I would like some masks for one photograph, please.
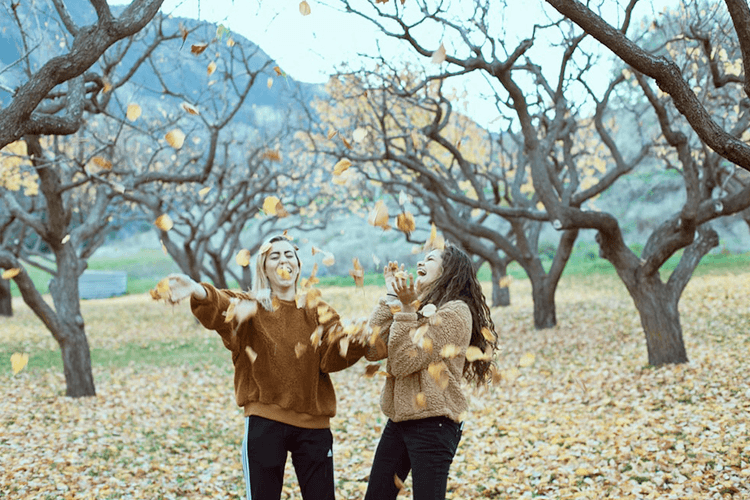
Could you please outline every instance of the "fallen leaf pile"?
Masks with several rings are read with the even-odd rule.
[[[454,499],[712,499],[750,499],[750,372],[746,355],[750,350],[750,307],[746,299],[750,273],[733,276],[706,275],[692,279],[679,303],[689,363],[658,368],[648,368],[644,335],[630,298],[615,277],[564,278],[557,294],[558,327],[541,331],[533,330],[530,285],[523,279],[510,283],[512,306],[492,309],[501,349],[496,355],[497,383],[480,389],[464,387],[471,401],[463,436],[449,476],[447,498]],[[218,336],[195,323],[186,303],[165,307],[144,295],[83,302],[83,313],[95,362],[96,398],[66,399],[62,369],[39,366],[34,357],[58,348],[50,335],[22,302],[14,299],[15,316],[3,321],[0,331],[2,405],[0,409],[0,498],[244,498],[240,449],[243,433],[242,411],[234,404],[231,357]],[[338,396],[338,414],[332,421],[336,489],[338,499],[363,499],[375,449],[385,421],[378,404],[383,379],[377,365],[361,361],[351,368],[332,375]],[[368,315],[382,290],[367,286],[353,294],[353,288],[322,288],[323,297],[344,319]],[[132,349],[143,354],[127,364],[96,362],[97,356]],[[288,459],[282,499],[301,499],[293,467]],[[12,353],[29,353],[29,363],[14,375],[10,360]],[[411,476],[404,483],[404,498],[411,498]],[[425,404],[418,395],[414,405]]]

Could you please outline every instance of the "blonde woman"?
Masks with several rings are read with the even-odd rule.
[[[329,373],[350,367],[364,355],[365,347],[356,343],[342,350],[337,334],[342,329],[338,314],[321,300],[299,308],[295,300],[301,265],[296,247],[283,236],[275,236],[262,246],[256,260],[256,270],[253,291],[249,293],[220,290],[207,283],[197,283],[183,275],[170,275],[169,282],[173,295],[190,295],[192,312],[204,327],[216,331],[232,354],[236,403],[244,408],[245,434],[242,446],[242,462],[248,500],[280,500],[287,453],[291,454],[303,500],[334,500],[332,436],[330,422],[336,411],[336,397]],[[311,336],[314,342],[319,338],[320,345],[311,345]],[[227,322],[227,313],[234,318]]]
[[[415,500],[441,500],[445,499],[449,470],[461,437],[467,404],[461,388],[461,378],[481,384],[490,376],[490,355],[497,342],[489,310],[469,257],[455,246],[447,245],[443,250],[437,249],[430,252],[418,263],[416,284],[410,274],[407,279],[394,262],[384,269],[387,291],[371,315],[370,326],[379,331],[381,342],[368,350],[365,357],[372,361],[387,358],[387,376],[381,396],[381,409],[388,418],[376,451],[368,484],[365,500],[394,500],[399,492],[399,484],[412,472],[413,496]],[[469,347],[481,355],[467,361],[466,354]]]

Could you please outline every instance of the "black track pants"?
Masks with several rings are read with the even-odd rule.
[[[291,453],[303,500],[334,500],[332,437],[331,429],[306,429],[255,416],[245,418],[245,435],[242,448],[242,461],[246,487],[247,500],[279,500],[282,492],[283,477],[287,454]]]

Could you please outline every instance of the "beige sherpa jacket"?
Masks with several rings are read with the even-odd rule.
[[[366,352],[366,358],[371,361],[387,358],[387,375],[381,398],[381,408],[384,414],[395,422],[418,419],[435,416],[445,416],[459,423],[468,405],[460,387],[465,359],[465,353],[471,338],[472,317],[468,305],[459,300],[449,302],[440,307],[430,318],[419,317],[416,313],[393,312],[382,298],[370,317],[370,326],[379,330],[382,342],[379,349],[377,343]],[[413,340],[413,333],[422,325],[428,325],[424,338],[432,341],[432,346],[417,347]],[[445,358],[440,353],[449,344],[456,346],[457,355]]]

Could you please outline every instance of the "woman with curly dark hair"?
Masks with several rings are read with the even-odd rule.
[[[387,358],[387,376],[381,398],[381,409],[389,418],[377,448],[364,500],[382,500],[395,499],[406,476],[411,470],[414,500],[445,499],[449,469],[461,437],[464,416],[468,405],[461,389],[462,378],[480,385],[491,379],[491,360],[496,338],[489,308],[469,257],[457,247],[448,244],[444,249],[431,250],[418,264],[416,282],[393,262],[384,269],[387,291],[370,317],[370,327],[380,335],[365,356],[372,361]]]

